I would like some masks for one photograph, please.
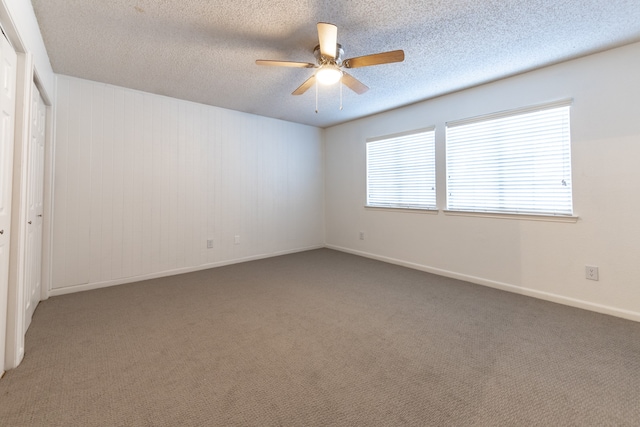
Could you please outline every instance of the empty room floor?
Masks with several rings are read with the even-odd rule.
[[[473,425],[595,425],[640,426],[640,327],[638,323],[463,282],[327,249],[320,249],[174,276],[50,298],[39,305],[27,335],[25,360],[0,381],[0,424],[10,426],[154,426],[199,425],[276,426]]]

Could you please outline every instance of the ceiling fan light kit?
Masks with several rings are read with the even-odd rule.
[[[316,79],[320,84],[327,85],[332,85],[338,82],[342,77],[342,71],[336,66],[331,64],[320,66],[320,68],[315,72]]]
[[[340,82],[358,94],[364,94],[369,88],[354,77],[342,70],[342,68],[355,68],[404,61],[404,52],[400,50],[385,52],[342,60],[343,50],[341,45],[337,43],[337,27],[333,24],[321,22],[317,24],[319,44],[313,49],[317,64],[274,60],[256,60],[257,65],[292,67],[301,68],[314,68],[318,70],[297,88],[291,95],[301,95],[316,83],[316,99],[317,97],[317,84],[330,85]]]

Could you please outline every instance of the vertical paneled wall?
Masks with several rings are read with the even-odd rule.
[[[130,280],[322,246],[323,242],[323,154],[321,129],[198,104],[65,76],[57,76],[53,275],[54,294],[124,282]],[[213,240],[213,248],[207,249],[207,239]]]

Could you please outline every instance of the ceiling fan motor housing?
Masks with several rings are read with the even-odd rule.
[[[320,45],[317,45],[314,49],[313,53],[317,61],[318,65],[331,64],[335,64],[341,67],[342,63],[342,58],[344,54],[344,50],[342,48],[341,44],[337,43],[336,46],[336,52],[335,59],[333,58],[327,57],[321,54],[320,49]]]

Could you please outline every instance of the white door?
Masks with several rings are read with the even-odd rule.
[[[6,330],[8,289],[8,278],[11,208],[14,132],[15,100],[16,65],[16,54],[4,36],[0,32],[0,373],[4,372],[5,360]]]
[[[27,234],[25,265],[26,270],[25,275],[25,333],[30,325],[34,311],[40,300],[41,290],[43,220],[44,180],[45,128],[46,106],[36,86],[32,83],[32,95],[30,125],[30,139],[28,153],[28,180],[27,201],[28,205],[27,218]]]

